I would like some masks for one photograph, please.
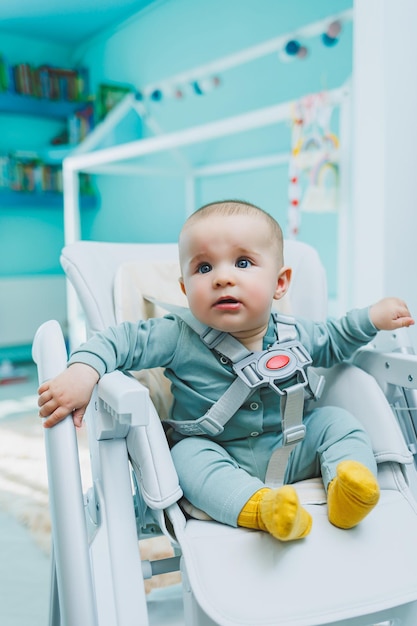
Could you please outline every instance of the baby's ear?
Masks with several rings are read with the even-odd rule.
[[[288,267],[284,266],[280,271],[278,275],[275,293],[274,294],[274,299],[277,300],[281,299],[287,292],[290,284],[292,273],[292,269]]]
[[[186,295],[186,291],[183,279],[181,276],[178,280],[180,285],[181,291],[182,291],[184,295]]]

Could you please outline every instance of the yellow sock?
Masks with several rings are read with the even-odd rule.
[[[309,534],[312,524],[312,517],[301,505],[294,487],[287,485],[275,490],[264,488],[255,493],[244,506],[238,517],[238,526],[263,530],[268,532],[276,538],[282,541],[289,541],[302,538]]]
[[[329,483],[327,496],[328,502],[328,516],[331,523],[340,528],[347,529],[356,526],[375,506],[379,499],[379,488],[377,480],[371,471],[365,466],[357,461],[347,460],[338,464],[336,477]]]

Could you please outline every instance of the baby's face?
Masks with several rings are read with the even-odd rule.
[[[180,238],[180,260],[182,271],[181,285],[187,296],[190,308],[196,318],[208,326],[235,334],[252,332],[267,327],[272,301],[283,296],[288,286],[288,282],[283,280],[282,276],[285,269],[280,267],[279,256],[266,221],[251,215],[219,215],[215,214],[192,222],[185,227]]]

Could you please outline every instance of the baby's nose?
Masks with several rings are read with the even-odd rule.
[[[233,272],[229,270],[224,269],[216,272],[214,278],[214,283],[218,286],[231,285],[235,284],[235,279],[234,274]]]

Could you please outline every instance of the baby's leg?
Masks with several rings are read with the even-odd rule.
[[[232,526],[240,526],[268,531],[277,538],[286,541],[299,538],[308,534],[311,526],[311,519],[308,513],[301,507],[294,489],[288,486],[278,490],[272,490],[265,487],[264,483],[241,468],[233,457],[219,444],[201,437],[189,437],[176,444],[171,451],[184,495],[194,506],[202,510],[216,520]]]
[[[309,414],[305,420],[307,431],[306,437],[302,444],[295,449],[291,458],[291,462],[287,470],[286,481],[292,482],[316,475],[318,463],[328,495],[328,508],[329,520],[335,525],[341,528],[350,528],[358,524],[377,504],[379,497],[379,489],[376,477],[377,469],[369,437],[363,427],[349,412],[337,407],[321,407]]]
[[[203,511],[217,521],[236,527],[239,513],[245,504],[254,493],[266,485],[258,478],[250,475],[247,471],[243,470],[232,456],[219,444],[203,437],[186,437],[172,447],[171,452],[185,498],[194,506]]]

